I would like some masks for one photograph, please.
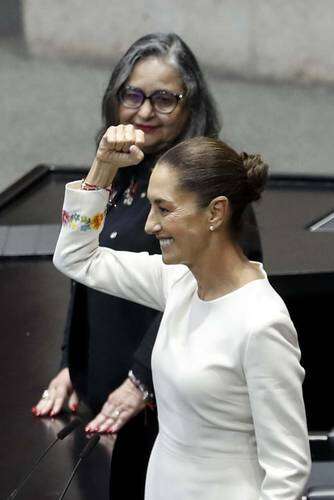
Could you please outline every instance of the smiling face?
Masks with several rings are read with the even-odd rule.
[[[151,210],[146,223],[145,232],[155,235],[159,239],[163,260],[167,264],[185,264],[191,269],[198,263],[205,253],[207,246],[209,219],[208,209],[199,208],[196,194],[180,189],[176,170],[164,164],[157,164],[151,175],[148,191],[148,197],[151,203]]]
[[[120,103],[118,112],[120,124],[132,124],[137,128],[143,130],[145,134],[145,141],[144,152],[149,153],[154,153],[163,148],[166,144],[171,143],[181,134],[189,115],[186,105],[186,99],[181,100],[173,111],[169,114],[158,113],[153,107],[150,101],[147,98],[140,107],[136,109],[128,108]],[[184,93],[185,89],[182,79],[177,70],[171,64],[160,58],[152,57],[148,57],[135,65],[131,75],[125,84],[142,90],[145,95],[150,95],[159,90],[164,90],[179,94]]]

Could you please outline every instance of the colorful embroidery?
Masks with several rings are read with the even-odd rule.
[[[62,224],[69,226],[71,230],[76,231],[82,231],[99,230],[103,223],[105,215],[105,212],[98,213],[91,217],[86,216],[82,216],[77,212],[73,212],[71,213],[64,210],[62,212]]]

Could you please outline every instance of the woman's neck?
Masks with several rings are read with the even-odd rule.
[[[252,281],[265,278],[260,269],[250,262],[244,254],[238,244],[235,243],[230,240],[218,241],[222,239],[217,235],[216,241],[212,241],[208,246],[207,252],[202,257],[201,261],[189,267],[198,283],[198,295],[203,300],[213,300],[234,291]]]

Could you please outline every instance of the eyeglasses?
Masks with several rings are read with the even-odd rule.
[[[184,94],[179,94],[164,90],[158,90],[147,96],[140,88],[129,86],[123,86],[118,93],[118,101],[124,106],[128,108],[136,109],[140,108],[146,99],[148,99],[155,110],[160,113],[167,114],[172,113],[175,109],[179,102],[184,96]]]

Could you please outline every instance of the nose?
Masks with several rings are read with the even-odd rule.
[[[152,208],[151,208],[145,224],[145,232],[148,234],[154,235],[158,233],[162,228],[161,224],[157,221],[154,215]]]
[[[146,120],[150,118],[155,114],[154,109],[149,99],[146,98],[140,107],[137,113],[141,118]]]

